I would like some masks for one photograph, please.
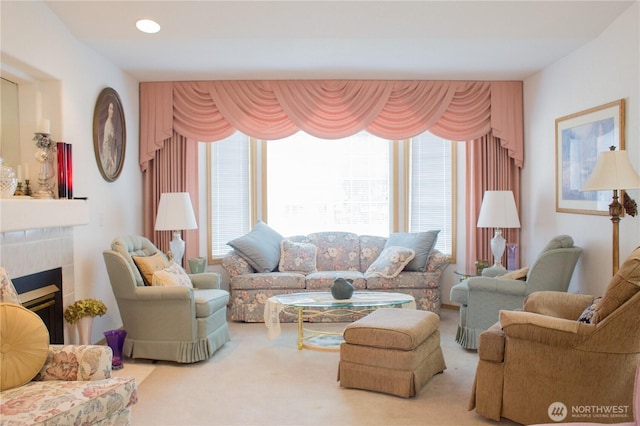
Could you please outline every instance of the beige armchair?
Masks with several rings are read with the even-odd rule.
[[[226,309],[229,299],[228,292],[220,289],[220,275],[216,273],[206,273],[189,275],[193,288],[189,286],[156,286],[146,285],[132,256],[149,257],[161,252],[148,239],[138,236],[128,236],[114,239],[111,250],[104,251],[103,255],[111,284],[127,335],[123,350],[124,355],[134,358],[174,361],[181,363],[190,363],[208,359],[223,345],[230,340],[226,315]]]
[[[471,277],[452,287],[450,297],[452,301],[460,304],[460,315],[459,324],[456,336],[456,342],[467,349],[477,349],[479,335],[498,321],[499,310],[512,310],[521,308],[525,297],[534,292],[541,291],[567,291],[577,262],[582,252],[582,248],[575,246],[572,237],[565,235],[560,235],[553,238],[540,253],[529,269],[525,280],[509,279],[502,277]]]
[[[640,246],[627,259],[613,278],[601,299],[591,296],[558,292],[540,292],[529,295],[524,304],[524,311],[501,311],[499,322],[480,335],[478,352],[479,358],[469,408],[494,421],[504,417],[523,424],[547,423],[551,420],[568,422],[585,421],[600,423],[619,423],[633,421],[634,376],[640,359],[640,328],[637,323],[640,316]],[[566,415],[565,419],[552,419],[548,412]]]

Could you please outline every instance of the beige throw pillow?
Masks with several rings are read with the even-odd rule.
[[[496,278],[500,279],[524,280],[525,280],[528,273],[529,267],[524,267],[517,270],[510,271],[505,274],[501,275]]]
[[[153,286],[183,286],[193,288],[193,285],[189,277],[182,267],[175,262],[171,262],[169,266],[159,271],[153,272],[152,283]]]
[[[162,270],[169,266],[169,262],[161,252],[157,252],[157,253],[151,256],[132,256],[133,259],[141,274],[146,285],[151,285],[153,280],[153,274],[157,271]]]

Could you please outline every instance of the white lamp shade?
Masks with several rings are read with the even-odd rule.
[[[593,171],[580,191],[595,191],[625,189],[636,189],[640,188],[640,178],[633,168],[629,160],[626,150],[614,151],[601,151],[598,156],[596,164]]]
[[[180,192],[178,193],[162,193],[159,204],[155,225],[155,231],[174,230],[180,230],[197,229],[197,224],[189,194],[186,192]]]
[[[519,228],[520,224],[514,198],[512,191],[485,191],[483,201],[481,207],[477,224],[478,227],[499,228]]]

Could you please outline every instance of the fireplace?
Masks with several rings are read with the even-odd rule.
[[[64,307],[76,300],[76,286],[74,260],[74,230],[76,226],[89,224],[89,209],[87,200],[38,200],[14,198],[15,199],[0,199],[0,264],[6,271],[11,280],[18,283],[22,294],[36,289],[22,289],[21,279],[38,273],[56,268],[62,268],[62,281],[46,279],[47,284],[36,287],[46,287],[54,282],[59,291],[41,291],[54,294],[53,301],[54,305],[43,306],[37,311],[48,325],[52,341],[69,344],[70,337],[64,337],[69,329],[64,322],[62,314]],[[52,300],[47,300],[43,305],[49,304]]]
[[[20,298],[22,305],[39,315],[49,330],[50,340],[50,344],[63,344],[64,342],[62,296],[62,267],[52,269],[12,279],[12,282]]]

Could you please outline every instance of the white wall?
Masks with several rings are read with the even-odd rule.
[[[43,2],[2,2],[1,7],[1,43],[2,61],[17,64],[26,72],[36,75],[40,72],[61,86],[60,100],[53,107],[43,98],[44,110],[42,116],[51,118],[53,139],[73,143],[73,190],[76,197],[89,197],[90,224],[74,228],[75,298],[96,297],[106,302],[109,312],[104,316],[95,319],[93,341],[103,338],[100,332],[118,327],[122,325],[103,261],[102,251],[110,246],[112,239],[118,235],[142,233],[141,173],[138,165],[139,127],[139,101],[138,82],[101,56],[77,41]],[[93,111],[99,92],[106,87],[112,87],[118,92],[122,101],[126,123],[126,151],[123,171],[115,182],[109,183],[101,177],[95,159],[93,145]]]
[[[569,291],[587,294],[601,295],[609,282],[612,272],[612,226],[609,217],[601,216],[561,213],[555,212],[555,119],[623,98],[626,103],[626,147],[635,170],[640,172],[640,97],[639,38],[640,7],[637,1],[596,39],[524,81],[525,161],[522,177],[522,236],[523,264],[531,264],[548,239],[558,234],[569,234],[584,251],[573,277]],[[620,223],[620,263],[640,244],[640,218],[625,216]],[[640,190],[629,191],[630,196],[640,203]]]

